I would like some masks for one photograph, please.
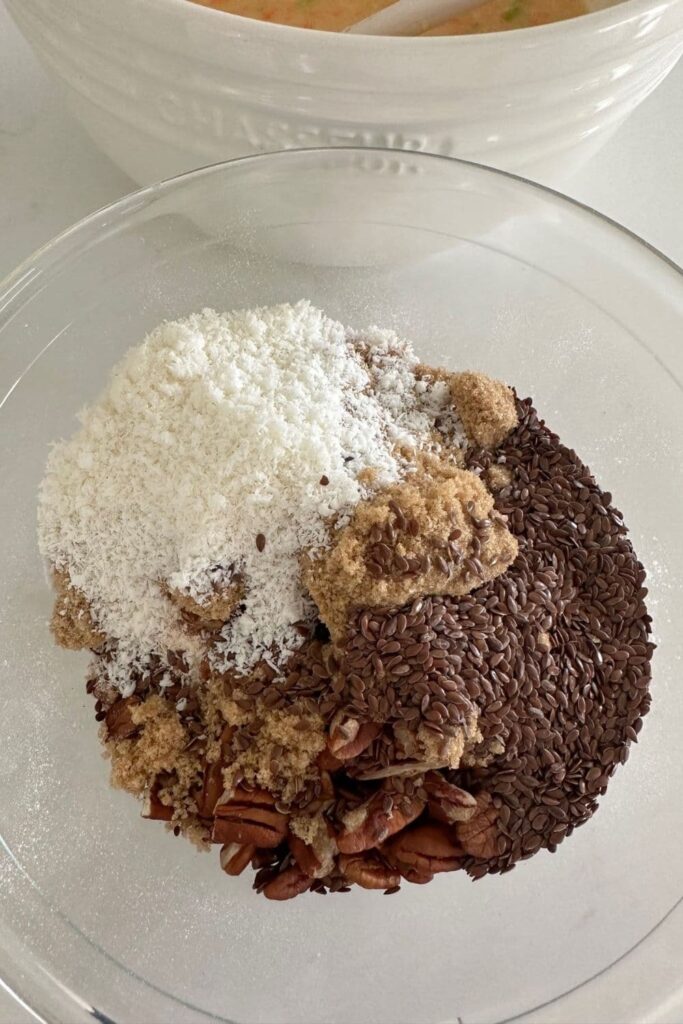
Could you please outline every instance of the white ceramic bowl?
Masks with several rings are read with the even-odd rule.
[[[326,145],[381,146],[455,155],[556,183],[584,161],[669,72],[683,51],[683,0],[631,0],[566,23],[491,35],[419,39],[377,38],[321,33],[258,22],[177,0],[5,0],[17,22],[45,62],[66,85],[73,108],[95,140],[134,180],[145,183],[222,159],[265,151]]]

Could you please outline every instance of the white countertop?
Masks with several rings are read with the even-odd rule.
[[[133,184],[97,150],[66,109],[56,89],[10,21],[2,0],[0,4],[0,278],[38,247],[79,218],[131,190]],[[683,265],[683,205],[680,194],[683,177],[683,61],[652,97],[647,100],[587,167],[565,189],[570,195],[619,222]],[[658,946],[640,966],[651,977],[662,957],[671,956],[681,941],[681,924],[671,921],[660,934]],[[0,1024],[22,1024],[33,1019],[0,990]],[[681,1024],[683,1007],[665,1006],[655,1018],[661,1024]],[[613,1020],[635,1020],[628,1008],[631,1004],[622,988]],[[638,978],[631,978],[634,992]]]

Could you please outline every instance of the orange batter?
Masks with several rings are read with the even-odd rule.
[[[199,3],[241,16],[293,26],[339,32],[389,5],[390,0],[194,0]],[[499,31],[545,24],[570,18],[586,13],[585,0],[489,0],[485,4],[469,12],[464,13],[427,33],[428,35],[465,34]]]

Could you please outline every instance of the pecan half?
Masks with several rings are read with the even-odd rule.
[[[395,865],[408,880],[430,876],[438,873],[456,870],[461,867],[464,857],[464,850],[455,839],[451,830],[442,824],[432,823],[424,823],[402,833],[383,848],[382,852],[391,864]]]
[[[316,763],[321,770],[331,772],[338,771],[342,766],[343,762],[333,755],[326,747],[321,752],[318,756]]]
[[[341,855],[339,859],[339,867],[346,880],[366,889],[389,889],[400,884],[400,875],[398,871],[392,868],[378,856],[372,853]]]
[[[310,878],[314,878],[321,867],[321,862],[312,847],[306,843],[299,837],[290,833],[288,839],[289,848],[296,863],[301,870]]]
[[[223,772],[222,760],[211,763],[207,763],[204,775],[203,787],[197,802],[198,806],[198,812],[201,817],[213,817],[217,803],[224,791]]]
[[[429,796],[428,805],[430,816],[436,820],[447,824],[451,824],[468,820],[474,815],[477,804],[475,797],[459,787],[449,782],[437,772],[429,772],[424,778],[424,787]]]
[[[134,737],[140,730],[140,726],[133,722],[132,709],[141,703],[138,697],[119,698],[108,710],[104,719],[109,739],[128,739]]]
[[[232,843],[222,846],[220,853],[220,862],[222,870],[231,876],[238,876],[246,869],[255,853],[257,849],[252,845],[240,845],[236,843]]]
[[[173,816],[173,807],[163,804],[159,799],[154,789],[149,792],[145,798],[143,806],[142,817],[150,820],[171,821]]]
[[[493,804],[491,795],[483,792],[477,795],[476,801],[477,805],[474,816],[467,821],[461,822],[456,825],[456,835],[464,850],[468,855],[484,859],[489,859],[496,856],[498,832],[497,825],[497,811]]]
[[[263,895],[268,899],[281,901],[293,898],[309,889],[312,882],[311,878],[303,872],[297,865],[287,868],[266,884],[262,891]]]
[[[382,728],[381,724],[369,722],[361,724],[355,719],[349,717],[343,712],[338,712],[331,724],[327,744],[328,751],[339,761],[344,762],[356,757],[369,747],[379,734]]]
[[[328,740],[328,748],[334,755],[337,749],[355,740],[361,727],[361,723],[344,712],[340,710],[335,715],[330,724]]]
[[[242,845],[252,845],[263,848],[274,848],[284,840],[287,832],[287,817],[275,809],[273,796],[262,790],[248,791],[238,788],[230,801],[216,806],[211,840],[224,844],[235,843]]]
[[[408,866],[401,868],[401,877],[412,884],[427,884],[435,879],[433,873],[424,873],[414,868]]]
[[[391,807],[391,800],[387,803],[387,792],[379,791],[357,810],[362,813],[362,819],[358,825],[338,836],[337,843],[340,852],[346,854],[360,853],[377,846],[396,833],[403,829],[420,815],[424,809],[425,803],[416,797],[404,798]]]

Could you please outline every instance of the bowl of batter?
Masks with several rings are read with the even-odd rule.
[[[377,37],[344,33],[347,25],[385,5],[384,0],[304,0],[84,0],[8,0],[9,9],[44,61],[65,86],[73,109],[100,147],[136,181],[146,183],[216,161],[260,152],[321,146],[362,146],[432,152],[481,162],[556,184],[587,160],[672,68],[683,50],[683,0],[628,0],[597,11],[583,0],[493,0],[422,37]]]

